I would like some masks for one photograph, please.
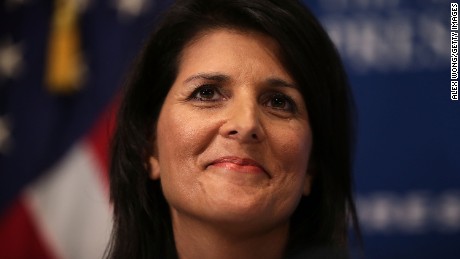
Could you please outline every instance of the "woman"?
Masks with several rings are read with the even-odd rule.
[[[351,146],[350,97],[346,78],[338,56],[328,36],[310,12],[297,1],[273,0],[183,0],[174,4],[147,42],[129,82],[120,110],[113,144],[110,174],[111,196],[114,206],[114,228],[107,258],[274,258],[294,257],[324,250],[329,256],[347,246],[347,224],[350,216],[357,229],[356,215],[351,192]]]

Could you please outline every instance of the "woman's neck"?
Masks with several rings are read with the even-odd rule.
[[[216,258],[223,259],[232,258],[247,259],[251,258],[278,259],[282,258],[287,243],[289,227],[288,223],[274,229],[253,233],[240,230],[236,230],[226,226],[214,226],[208,222],[203,222],[190,217],[172,212],[173,225],[173,229],[177,252],[180,259],[211,259]]]

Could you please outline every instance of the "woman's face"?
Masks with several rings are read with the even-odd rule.
[[[219,29],[203,33],[183,49],[177,77],[165,100],[158,121],[155,147],[156,151],[150,162],[152,179],[160,179],[163,191],[171,210],[173,221],[185,217],[203,220],[237,228],[259,228],[287,224],[302,195],[309,195],[312,176],[307,172],[312,144],[312,136],[305,103],[296,83],[282,65],[278,57],[278,45],[274,40],[261,34]]]

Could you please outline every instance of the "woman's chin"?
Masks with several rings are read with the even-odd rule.
[[[269,228],[273,228],[281,222],[285,222],[297,204],[297,199],[292,199],[292,196],[286,197],[276,191],[268,178],[263,175],[250,175],[237,178],[233,175],[229,175],[222,174],[208,177],[199,178],[194,187],[186,189],[194,191],[179,192],[165,189],[169,205],[178,211],[178,218],[182,216],[211,224],[216,227],[237,233],[242,233],[241,231],[251,232],[255,233]]]
[[[236,230],[236,228],[249,230],[253,229],[265,228],[269,225],[274,224],[274,222],[278,222],[282,218],[287,218],[287,215],[278,215],[275,212],[273,207],[267,205],[266,201],[252,197],[247,197],[235,195],[226,195],[222,192],[221,195],[215,196],[208,200],[208,206],[201,211],[202,216],[206,217],[206,220],[220,224]]]

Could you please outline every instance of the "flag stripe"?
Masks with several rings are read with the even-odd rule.
[[[115,98],[115,102],[114,100],[103,113],[90,132],[87,140],[91,148],[95,158],[97,159],[101,174],[101,179],[107,192],[108,192],[108,177],[109,153],[110,139],[112,135],[115,123],[116,118],[115,117],[116,112],[119,106],[118,98]]]
[[[46,241],[41,236],[37,229],[33,218],[25,205],[22,195],[21,198],[17,199],[7,211],[1,219],[0,222],[0,244],[1,258],[6,259],[36,258],[47,259],[53,259],[57,258],[51,251],[48,245],[44,243]]]
[[[58,165],[29,187],[26,193],[27,199],[27,205],[32,212],[41,232],[51,245],[53,250],[57,252],[59,258],[101,258],[111,230],[111,211],[108,200],[108,196],[101,181],[100,165],[88,143],[84,141],[73,147],[68,154]]]

